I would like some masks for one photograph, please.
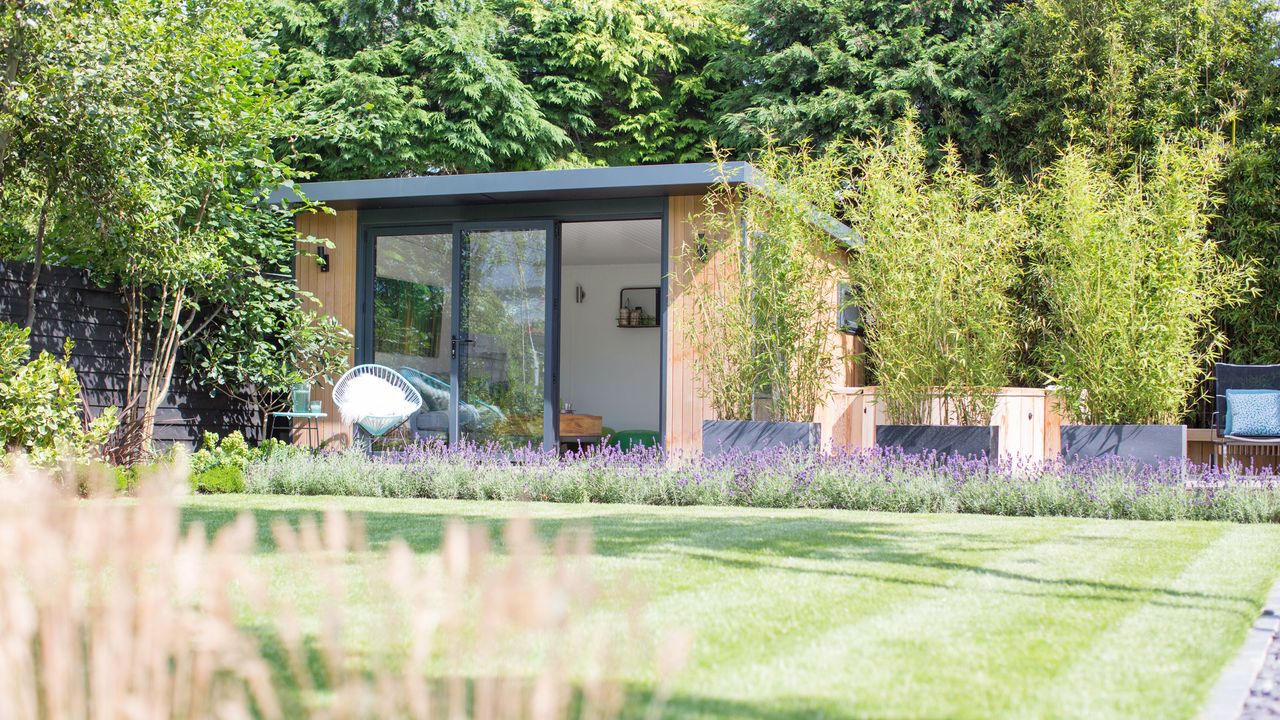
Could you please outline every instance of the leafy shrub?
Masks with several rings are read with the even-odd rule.
[[[202,439],[201,446],[191,457],[191,467],[193,474],[199,474],[211,469],[223,466],[228,466],[244,469],[255,454],[239,431],[234,431],[221,439],[216,433],[205,432]]]
[[[528,451],[515,454],[495,448],[425,444],[371,458],[361,453],[277,455],[249,464],[246,492],[305,495],[334,495],[481,500],[620,503],[662,505],[720,505],[790,508],[827,508],[905,512],[958,512],[1002,515],[1177,520],[1189,519],[1246,522],[1280,522],[1280,478],[1268,471],[1260,475],[1175,464],[1154,468],[1123,461],[1019,463],[906,455],[894,450],[838,451],[833,454],[778,448],[752,453],[674,460],[652,447],[625,452],[613,448],[591,449],[559,458],[554,452]]]
[[[1220,308],[1242,302],[1251,275],[1248,268],[1226,259],[1206,233],[1214,198],[1212,187],[1218,175],[1217,150],[1162,144],[1148,168],[1136,164],[1122,180],[1103,170],[1091,151],[1070,148],[1044,176],[1035,206],[1038,231],[1031,265],[1047,310],[1045,336],[1038,351],[1051,382],[1058,385],[1070,418],[1079,423],[1177,423],[1187,408],[1187,402],[1226,343],[1213,318]]]
[[[201,447],[191,458],[191,466],[193,471],[198,473],[218,466],[231,466],[243,469],[252,461],[278,454],[286,454],[306,451],[274,438],[268,438],[256,447],[251,446],[238,430],[220,438],[216,433],[205,432],[202,438]]]
[[[245,474],[242,468],[232,465],[220,465],[191,475],[191,489],[196,492],[213,494],[222,493],[239,493],[245,491]]]
[[[139,472],[137,466],[111,466],[111,471],[115,481],[115,490],[119,493],[125,493],[130,492],[135,489],[138,481]]]
[[[849,273],[858,303],[866,314],[868,355],[878,388],[877,399],[885,403],[888,416],[900,424],[988,424],[999,388],[1008,382],[1018,339],[1012,293],[1019,275],[1018,260],[1028,234],[1020,200],[1005,184],[989,185],[963,169],[955,146],[946,146],[939,168],[929,171],[920,131],[911,118],[900,120],[890,141],[877,140],[863,146],[851,221],[866,243],[854,251]],[[934,414],[934,399],[940,400],[941,418]]]
[[[53,465],[60,459],[86,460],[98,454],[100,448],[116,425],[116,410],[110,407],[85,427],[81,414],[81,388],[74,370],[68,364],[71,342],[66,343],[62,360],[44,351],[30,362],[29,330],[0,321],[0,446],[25,451],[36,464]]]
[[[201,448],[191,456],[191,487],[195,492],[216,493],[244,492],[245,472],[250,463],[276,456],[283,456],[305,451],[271,437],[256,447],[251,447],[238,430],[220,438],[216,433],[206,432],[202,439]]]

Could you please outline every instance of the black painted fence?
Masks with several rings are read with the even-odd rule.
[[[30,341],[35,352],[46,350],[61,357],[64,342],[68,337],[75,342],[70,362],[78,375],[86,401],[95,417],[105,407],[123,404],[128,363],[125,339],[126,315],[118,289],[96,285],[85,270],[45,266],[41,273],[36,299],[36,312]],[[194,445],[205,430],[223,434],[237,429],[255,440],[258,433],[258,420],[252,408],[224,394],[217,394],[192,382],[179,363],[168,395],[158,410],[154,435],[158,442]],[[20,324],[25,320],[27,287],[32,272],[32,264],[0,260],[0,319]]]

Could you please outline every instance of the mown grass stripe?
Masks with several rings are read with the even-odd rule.
[[[906,714],[986,717],[997,716],[1020,717],[1042,681],[1077,648],[1089,647],[1089,638],[1144,598],[1144,583],[1181,566],[1174,558],[1138,563],[1129,561],[1125,541],[1133,529],[1106,525],[1087,542],[1081,543],[1080,524],[1075,522],[1061,533],[951,574],[942,592],[932,587],[892,612],[863,619],[827,634],[822,640],[760,666],[729,671],[727,676],[741,677],[742,688],[758,687],[763,679],[782,671],[823,678],[823,693],[852,699],[857,708]],[[1163,541],[1175,537],[1175,529],[1150,526],[1143,528]],[[1106,580],[1116,576],[1130,578],[1128,585],[1117,585]],[[1068,618],[1057,614],[1062,607],[1070,610]]]
[[[1093,643],[1062,673],[1043,699],[1043,712],[1062,704],[1063,688],[1088,686],[1095,691],[1075,700],[1088,708],[1090,716],[1194,717],[1223,665],[1232,657],[1275,578],[1280,545],[1275,535],[1255,526],[1221,526],[1220,537],[1197,553],[1186,557],[1182,571],[1166,585],[1175,601],[1148,601],[1094,639]],[[1179,693],[1166,692],[1171,680],[1185,690]]]
[[[873,549],[856,542],[834,546],[823,558],[768,558],[755,561],[739,552],[723,551],[703,557],[708,562],[759,570],[750,577],[735,578],[736,586],[726,596],[724,584],[692,595],[698,600],[712,598],[702,612],[703,644],[717,651],[702,658],[703,673],[691,674],[686,685],[699,687],[704,693],[727,682],[724,695],[753,694],[751,688],[767,687],[770,683],[751,680],[737,681],[754,666],[765,666],[764,676],[786,669],[770,666],[770,659],[786,664],[794,663],[791,655],[807,656],[831,644],[829,639],[850,624],[866,623],[876,616],[898,613],[903,605],[945,598],[952,593],[956,577],[1011,552],[1024,552],[1024,546],[992,541],[984,519],[971,516],[950,516],[949,521],[918,523],[902,527]],[[1073,528],[1072,520],[1027,525],[1023,542],[1044,542]],[[669,598],[653,613],[679,615],[695,623],[699,618],[687,617],[688,597]]]

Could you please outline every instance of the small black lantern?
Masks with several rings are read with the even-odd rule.
[[[317,262],[320,272],[325,273],[329,272],[330,268],[330,258],[325,248],[322,244],[317,251]]]

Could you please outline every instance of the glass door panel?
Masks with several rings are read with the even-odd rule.
[[[460,231],[458,321],[454,344],[457,361],[457,435],[472,441],[515,447],[544,445],[548,420],[547,388],[551,345],[547,323],[549,292],[548,258],[550,225],[534,224],[496,228],[464,228]]]
[[[411,430],[421,437],[448,437],[450,425],[451,379],[450,335],[453,309],[453,232],[392,233],[374,237],[373,320],[373,362],[393,368],[406,377],[421,393],[424,405]]]

